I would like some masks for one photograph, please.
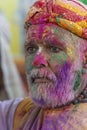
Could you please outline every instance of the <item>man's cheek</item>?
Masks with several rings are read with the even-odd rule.
[[[66,46],[68,47],[66,48],[68,57],[72,59],[72,60],[76,60],[78,53],[78,52],[75,47],[71,45],[72,46],[68,45],[70,46]]]
[[[74,91],[77,91],[79,89],[82,79],[82,72],[81,71],[77,71],[76,76],[75,84],[74,85],[74,89],[73,87]]]
[[[27,73],[31,73],[30,72],[32,68],[32,61],[33,57],[28,56],[27,55],[25,59],[26,71]]]
[[[59,65],[61,65],[65,63],[68,59],[68,58],[65,52],[59,52],[61,53],[53,54],[52,55],[50,61]]]

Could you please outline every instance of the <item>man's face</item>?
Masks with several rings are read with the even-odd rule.
[[[67,31],[61,28],[56,25],[50,24],[45,25],[41,24],[41,25],[31,25],[27,32],[25,47],[26,57],[27,81],[28,79],[30,91],[30,95],[34,102],[43,107],[58,107],[66,104],[73,100],[79,93],[81,89],[82,76],[81,71],[82,73],[82,64],[79,43],[78,38],[74,35]]]

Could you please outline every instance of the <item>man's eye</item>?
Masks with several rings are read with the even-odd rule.
[[[25,50],[27,50],[27,52],[31,54],[36,52],[37,50],[37,48],[35,47],[29,47]]]
[[[50,47],[51,52],[57,53],[57,52],[61,51],[61,49],[57,47],[51,46],[53,47]]]

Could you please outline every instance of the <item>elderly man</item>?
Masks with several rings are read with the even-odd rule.
[[[29,85],[29,89],[30,91],[29,96],[31,99],[27,98],[23,99],[17,99],[14,101],[6,101],[0,104],[1,117],[0,120],[0,129],[3,130],[87,130],[87,71],[87,14],[87,7],[81,3],[76,0],[44,0],[40,1],[37,1],[31,8],[29,12],[25,21],[26,34],[25,51],[26,66],[27,78]]]

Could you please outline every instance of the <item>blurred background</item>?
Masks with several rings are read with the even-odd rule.
[[[24,55],[23,45],[25,37],[23,34],[24,32],[23,26],[26,13],[27,13],[27,11],[32,4],[35,0],[13,0],[15,1],[11,0],[0,0],[0,9],[4,14],[7,18],[10,25],[11,35],[11,42],[10,47],[11,45],[11,51],[15,57],[22,56]]]
[[[0,0],[0,100],[9,99],[11,99],[17,97],[23,97],[27,96],[29,91],[28,88],[26,77],[25,63],[24,58],[24,46],[25,38],[24,21],[25,17],[28,10],[35,0],[29,1],[31,0],[13,0],[15,1],[9,0]]]
[[[0,16],[1,14],[0,22],[4,24],[1,24],[0,26],[0,30],[2,29],[3,34],[0,32],[2,37],[1,47],[0,48],[1,50],[0,55],[1,61],[0,59],[1,64],[0,74],[0,100],[1,100],[18,97],[23,97],[28,95],[28,88],[26,78],[26,73],[24,59],[24,50],[25,34],[24,26],[24,21],[26,14],[30,7],[34,2],[36,0],[0,0]],[[87,0],[79,0],[81,1],[86,4],[87,4]],[[7,48],[7,46],[9,44],[9,52]],[[8,67],[7,65],[10,61],[10,68],[8,64]],[[13,88],[9,88],[9,86],[13,86]],[[4,42],[3,39],[7,38],[6,39]],[[8,56],[8,62],[7,59],[7,54]],[[3,50],[3,47],[5,51],[1,51]],[[2,53],[6,51],[6,55],[5,53]],[[7,45],[6,46],[5,43],[6,42]],[[7,70],[11,70],[8,72]],[[11,68],[11,66],[12,66],[14,67]],[[8,69],[6,70],[5,67],[6,68]],[[10,56],[11,54],[11,58]],[[15,73],[14,71],[15,69]],[[8,82],[9,80],[9,84]],[[10,82],[12,81],[12,83]],[[19,85],[19,89],[18,87]],[[11,76],[8,76],[9,75]],[[12,80],[11,79],[12,77]]]
[[[79,0],[82,2],[87,5],[87,0]]]

